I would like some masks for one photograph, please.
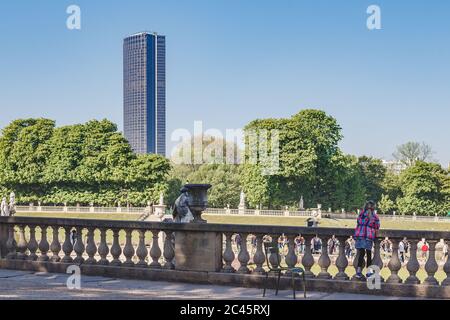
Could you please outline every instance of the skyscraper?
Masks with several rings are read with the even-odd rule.
[[[124,39],[123,50],[123,79],[124,101],[124,133],[134,152],[142,154],[145,153],[153,153],[165,155],[166,149],[166,114],[165,88],[166,84],[165,63],[165,36],[154,33],[141,32],[130,36]]]

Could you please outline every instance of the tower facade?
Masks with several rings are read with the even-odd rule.
[[[124,39],[123,50],[123,77],[124,133],[134,152],[141,154],[150,153],[165,155],[166,151],[166,70],[165,66],[166,58],[166,41],[164,36],[153,33],[142,32],[130,36]]]

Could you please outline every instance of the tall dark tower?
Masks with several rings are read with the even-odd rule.
[[[130,36],[124,39],[123,52],[123,79],[124,101],[124,133],[134,152],[141,154],[150,153],[165,155],[166,151],[166,101],[165,44],[165,36],[154,33],[141,32]]]

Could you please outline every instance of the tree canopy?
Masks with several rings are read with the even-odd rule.
[[[359,206],[363,200],[362,179],[357,162],[354,158],[343,155],[338,146],[338,142],[342,139],[341,128],[334,118],[319,110],[306,109],[288,119],[275,119],[255,120],[245,127],[246,133],[276,130],[279,136],[279,169],[277,173],[268,175],[263,174],[263,163],[259,161],[255,163],[244,162],[242,176],[242,183],[250,205],[256,206],[260,204],[267,207],[277,207],[288,205],[293,207],[297,206],[302,194],[306,200],[306,205],[311,207],[319,203],[327,207],[343,207],[347,209],[354,206]]]
[[[421,161],[423,162],[432,160],[433,153],[434,153],[431,146],[425,143],[413,142],[408,142],[404,144],[399,146],[398,146],[396,151],[393,155],[395,159],[407,166],[412,166],[417,161]]]
[[[449,173],[442,168],[439,164],[417,161],[414,165],[405,170],[400,176],[400,182],[402,195],[397,201],[399,210],[404,213],[411,214],[415,212],[423,215],[444,214],[449,210],[448,203],[448,185]]]
[[[408,214],[445,214],[450,211],[450,173],[438,164],[422,161],[430,157],[431,149],[422,144],[407,144],[399,148],[398,154],[409,167],[399,174],[386,169],[382,161],[371,157],[346,155],[337,147],[342,137],[341,127],[335,119],[321,110],[305,109],[289,118],[253,120],[245,128],[245,152],[240,151],[236,143],[225,141],[221,138],[195,137],[185,142],[174,154],[185,152],[183,158],[187,163],[171,163],[169,159],[156,155],[136,155],[115,124],[107,120],[95,120],[82,124],[56,127],[54,121],[47,119],[20,119],[12,122],[2,130],[0,138],[0,192],[5,195],[11,191],[15,192],[18,203],[40,202],[44,204],[81,204],[112,205],[129,203],[136,206],[156,201],[162,191],[166,196],[166,203],[173,204],[182,185],[186,183],[209,183],[213,185],[209,192],[209,206],[214,207],[238,206],[241,189],[246,192],[247,206],[279,209],[285,207],[297,208],[302,195],[306,207],[314,207],[320,203],[325,208],[354,210],[370,199],[378,201],[381,213],[397,212]],[[195,163],[194,145],[202,147],[200,159],[210,163]],[[244,161],[233,164],[230,159],[238,160],[242,156]],[[234,150],[231,159],[226,150]],[[273,169],[274,159],[277,165]],[[265,157],[266,150],[270,156]]]
[[[117,126],[107,120],[98,121],[94,120],[84,124],[56,127],[54,121],[46,119],[23,119],[14,121],[4,129],[0,138],[0,184],[4,189],[16,192],[17,201],[23,203],[40,201],[51,204],[73,203],[105,205],[112,205],[120,201],[138,205],[157,199],[160,192],[167,190],[166,177],[170,169],[170,162],[161,156],[153,155],[135,155],[121,133],[117,132]]]

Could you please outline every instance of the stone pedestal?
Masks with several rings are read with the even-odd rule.
[[[199,232],[177,231],[175,234],[175,270],[191,271],[218,272],[222,269],[222,233],[210,232]]]

